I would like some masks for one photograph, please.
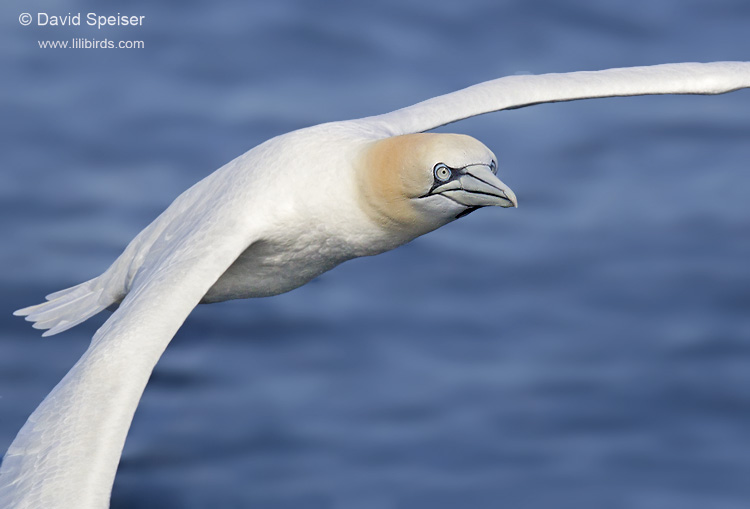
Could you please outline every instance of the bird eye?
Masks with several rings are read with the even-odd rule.
[[[448,181],[451,177],[452,173],[450,168],[442,163],[438,163],[434,168],[434,174],[435,178],[439,181],[444,182]]]
[[[492,160],[490,165],[489,167],[492,173],[495,174],[496,174],[497,169],[497,165],[495,161],[496,160]]]

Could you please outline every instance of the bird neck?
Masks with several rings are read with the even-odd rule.
[[[425,230],[424,218],[420,211],[415,208],[410,197],[410,188],[415,186],[413,174],[409,167],[413,165],[414,153],[420,153],[420,145],[418,141],[425,135],[404,135],[378,140],[371,143],[362,151],[356,165],[359,200],[361,207],[370,218],[374,222],[394,236],[403,237],[406,242],[432,229]]]

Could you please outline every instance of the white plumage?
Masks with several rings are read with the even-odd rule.
[[[392,249],[484,205],[515,206],[515,195],[496,176],[496,156],[480,142],[462,135],[417,134],[457,120],[489,112],[541,103],[599,97],[673,93],[718,94],[750,86],[750,62],[729,62],[706,64],[679,64],[589,72],[509,77],[490,81],[383,115],[311,127],[273,138],[235,159],[183,193],[156,220],[141,232],[104,274],[78,286],[48,295],[48,302],[17,311],[49,335],[68,329],[113,304],[120,306],[95,335],[88,350],[27,421],[8,450],[0,469],[0,508],[107,508],[119,457],[139,399],[156,362],[193,307],[199,303],[278,294],[297,287],[346,260]]]

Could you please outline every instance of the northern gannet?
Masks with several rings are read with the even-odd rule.
[[[318,125],[273,138],[247,152],[188,189],[132,241],[104,274],[77,286],[48,295],[47,302],[16,311],[48,335],[59,333],[114,305],[119,306],[94,336],[87,351],[29,418],[10,447],[0,467],[0,508],[100,509],[108,506],[113,481],[130,423],[151,372],[176,331],[197,303],[273,295],[291,290],[348,259],[385,252],[484,206],[515,207],[515,194],[497,177],[498,158],[479,141],[464,135],[423,133],[439,126],[484,113],[542,103],[589,98],[654,94],[719,94],[750,86],[750,61],[701,64],[677,64],[588,72],[508,77],[489,81],[380,116]]]

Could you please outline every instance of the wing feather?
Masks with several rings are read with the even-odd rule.
[[[502,110],[519,108],[536,104],[593,98],[661,94],[719,94],[750,87],[750,62],[717,62],[713,63],[686,63],[612,69],[600,71],[589,71],[536,75],[509,76],[485,82],[451,93],[440,96],[385,114],[366,118],[362,120],[379,126],[391,135],[397,135],[421,132],[477,115]]]
[[[188,210],[163,233],[150,252],[129,293],[115,312],[96,333],[90,346],[78,362],[35,411],[21,430],[7,452],[0,469],[0,508],[72,507],[81,508],[107,508],[114,477],[130,423],[151,372],[164,350],[188,315],[218,278],[254,240],[254,225],[236,218],[244,216],[229,206],[215,208],[198,207]]]

